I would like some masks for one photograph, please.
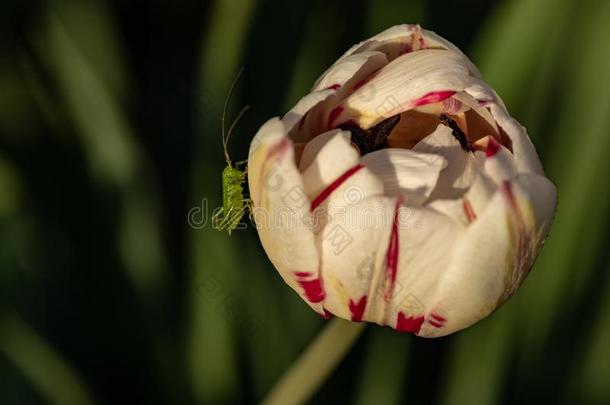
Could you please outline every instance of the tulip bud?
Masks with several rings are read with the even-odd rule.
[[[350,320],[372,322],[426,337],[443,336],[469,326],[490,314],[516,291],[530,270],[546,236],[556,208],[556,189],[544,174],[539,158],[524,128],[510,116],[497,94],[484,82],[475,66],[454,45],[417,25],[398,25],[352,47],[319,78],[310,93],[282,118],[272,118],[260,128],[250,147],[248,169],[249,188],[253,204],[252,212],[263,247],[281,276],[313,309],[325,317],[333,315]]]

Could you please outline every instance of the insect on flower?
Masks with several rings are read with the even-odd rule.
[[[387,139],[393,129],[400,120],[400,115],[396,115],[382,121],[378,124],[368,130],[364,130],[354,123],[348,123],[340,126],[341,129],[348,130],[352,132],[352,141],[358,148],[362,156],[363,155],[387,147]]]
[[[227,112],[230,100],[241,75],[241,70],[233,83],[226,98],[221,119],[223,148],[225,157],[226,165],[222,173],[222,192],[223,196],[222,206],[214,214],[212,218],[212,224],[213,228],[221,231],[227,231],[229,235],[236,229],[245,213],[251,207],[251,199],[244,197],[244,184],[246,180],[247,170],[241,170],[240,167],[247,164],[247,160],[233,164],[229,156],[228,149],[228,140],[236,125],[240,119],[249,107],[246,106],[240,111],[227,131],[225,131],[225,125]]]
[[[466,136],[456,122],[451,118],[445,114],[441,114],[439,117],[441,123],[449,127],[452,131],[453,137],[457,140],[461,147],[465,152],[473,152],[472,148],[467,140]]]

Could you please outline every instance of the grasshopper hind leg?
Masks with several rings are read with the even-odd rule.
[[[222,215],[214,215],[213,220],[213,227],[218,230],[227,231],[230,235],[234,230],[238,228],[246,211],[251,212],[252,203],[250,199],[244,199],[240,201],[241,205],[238,207],[232,207],[227,211],[221,210],[216,213]]]
[[[213,214],[211,220],[212,226],[214,229],[222,231],[225,230],[225,223],[227,219],[227,217],[225,214],[224,209],[220,208]]]

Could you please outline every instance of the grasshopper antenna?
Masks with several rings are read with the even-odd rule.
[[[225,143],[226,141],[227,142],[235,127],[244,114],[247,112],[250,106],[246,104],[240,111],[229,128],[227,134]],[[228,159],[228,163],[230,163],[230,159],[228,157],[228,153],[226,153],[226,158]],[[227,150],[226,147],[226,142],[225,144],[225,151]]]
[[[235,91],[237,85],[241,77],[244,69],[240,69],[231,86],[229,92],[225,101],[221,120],[222,134],[222,140],[226,163],[231,166],[231,161],[228,152],[228,141],[231,134],[234,128],[243,115],[248,110],[249,106],[245,106],[239,113],[236,117],[233,122],[230,126],[227,133],[225,123],[229,105],[231,99]]]

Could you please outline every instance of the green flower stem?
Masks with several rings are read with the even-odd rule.
[[[266,405],[280,405],[301,404],[307,401],[317,389],[321,386],[352,346],[365,328],[365,324],[349,322],[335,317],[317,337],[301,356],[281,378],[261,404]]]

